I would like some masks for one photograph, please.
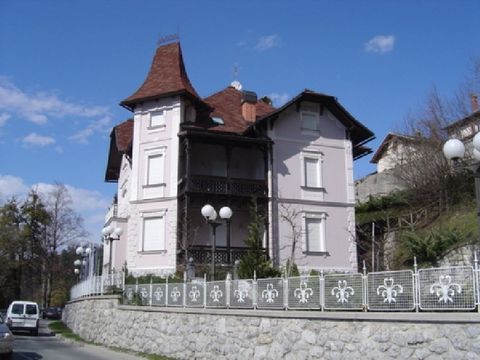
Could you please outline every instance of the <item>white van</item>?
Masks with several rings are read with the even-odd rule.
[[[39,319],[40,317],[38,304],[34,302],[22,301],[14,301],[9,305],[6,316],[7,320],[7,324],[12,331],[21,330],[25,330],[30,331],[30,333],[36,336],[38,335],[39,323]]]

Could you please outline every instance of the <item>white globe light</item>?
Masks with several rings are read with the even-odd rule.
[[[473,156],[475,160],[480,161],[480,151],[476,149],[473,149]]]
[[[87,261],[85,260],[83,260],[82,263],[83,266],[86,266],[87,265]]]
[[[78,248],[77,246],[76,253],[78,255],[82,255],[83,253],[83,247],[79,246]]]
[[[446,158],[450,160],[456,160],[464,157],[465,151],[465,147],[461,140],[455,139],[450,139],[444,144],[443,148],[443,152]]]
[[[79,269],[74,269],[74,272],[77,276],[80,272]]]
[[[90,249],[92,248],[87,248],[85,251],[86,254],[89,255],[90,255],[92,250]]]
[[[81,265],[81,261],[77,259],[77,260],[74,261],[74,266],[80,266]]]
[[[478,132],[474,137],[472,142],[475,149],[480,152],[480,132]]]
[[[211,218],[214,216],[215,213],[215,217],[216,219],[216,214],[215,210],[212,205],[207,204],[202,207],[201,212],[202,216],[203,216],[208,220],[215,220]]]
[[[225,219],[227,220],[231,218],[233,214],[232,209],[226,206],[224,207],[222,207],[219,212],[220,218]]]
[[[123,229],[119,227],[116,227],[113,233],[113,235],[114,235],[119,238],[123,233]]]
[[[105,227],[102,230],[102,235],[105,236],[109,236],[113,231],[114,230],[112,226],[109,225]]]

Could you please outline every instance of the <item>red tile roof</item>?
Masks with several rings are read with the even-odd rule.
[[[114,129],[116,145],[119,152],[124,152],[128,151],[132,144],[133,138],[133,119],[129,119],[124,122],[118,125]]]
[[[179,42],[173,43],[158,47],[149,72],[144,82],[136,92],[121,102],[121,105],[131,108],[138,102],[147,100],[166,95],[178,94],[183,93],[199,100],[200,98],[188,79],[183,60],[181,48]]]
[[[105,181],[110,182],[114,182],[118,181],[122,157],[125,153],[131,156],[131,149],[133,138],[133,119],[128,119],[113,128],[110,137],[110,146],[107,163]]]
[[[230,86],[204,99],[205,102],[213,108],[213,112],[209,115],[212,117],[219,117],[224,121],[224,125],[219,125],[208,128],[211,130],[227,132],[242,133],[251,125],[251,122],[245,120],[242,115],[241,103],[242,99],[242,92]],[[261,117],[275,110],[275,108],[261,100],[256,103],[256,114],[257,118]]]

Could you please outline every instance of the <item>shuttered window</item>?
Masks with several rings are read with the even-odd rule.
[[[143,235],[143,250],[146,251],[165,250],[164,225],[164,217],[153,217],[151,218],[144,218]]]
[[[308,218],[305,220],[306,226],[306,247],[308,252],[326,252],[325,225],[325,218],[324,216],[320,218]]]
[[[160,155],[149,156],[148,159],[147,185],[157,185],[163,183],[163,172],[164,166],[163,155],[159,154]]]
[[[151,113],[150,116],[150,127],[157,127],[164,126],[165,124],[165,119],[164,112],[163,110],[161,111],[156,111]]]
[[[319,163],[319,159],[306,158],[304,159],[305,175],[305,186],[308,187],[320,187],[320,178]]]
[[[317,113],[308,111],[305,111],[301,112],[301,128],[305,130],[319,131],[319,117]]]

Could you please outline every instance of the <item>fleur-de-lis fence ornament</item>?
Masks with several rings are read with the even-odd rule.
[[[198,286],[192,286],[192,287],[189,293],[189,296],[192,302],[197,302],[200,296],[200,292],[197,287]]]
[[[398,294],[402,294],[403,292],[403,286],[399,284],[394,284],[394,279],[392,278],[385,278],[383,282],[385,284],[383,285],[378,286],[377,291],[377,295],[381,295],[384,299],[383,303],[392,303],[392,302],[396,303],[396,299],[395,298]]]
[[[245,303],[245,299],[248,295],[248,290],[244,288],[239,288],[234,291],[234,296],[237,300],[237,302],[241,303]]]
[[[218,285],[214,285],[213,288],[210,293],[210,296],[213,300],[213,302],[220,302],[220,298],[223,297],[223,293],[220,289]]]
[[[130,301],[134,300],[133,299],[134,291],[131,287],[127,292],[127,299]]]
[[[331,289],[331,295],[336,297],[337,298],[337,302],[344,303],[348,303],[348,299],[349,297],[354,295],[354,293],[355,293],[353,288],[349,286],[347,286],[347,281],[345,280],[339,280],[338,282],[338,286]]]
[[[173,302],[177,302],[181,295],[180,291],[179,291],[177,286],[175,286],[172,290],[171,295],[170,295],[173,301]]]
[[[154,295],[154,297],[156,301],[160,301],[161,299],[164,295],[163,291],[162,291],[161,287],[157,287],[153,295]]]
[[[270,284],[267,284],[266,289],[262,291],[262,299],[265,299],[266,297],[266,302],[269,303],[273,303],[275,298],[279,297],[278,296],[278,291],[275,289],[274,288],[272,283],[268,283]]]
[[[295,297],[299,299],[299,303],[308,303],[308,299],[313,295],[313,291],[311,288],[307,288],[307,284],[305,281],[301,281],[300,286],[300,287],[295,289],[294,294]]]
[[[144,288],[141,288],[140,293],[142,299],[146,299],[148,297],[149,293],[146,288],[142,287]]]
[[[456,283],[452,283],[451,276],[447,275],[441,275],[438,282],[431,285],[430,290],[430,294],[435,294],[439,298],[438,303],[443,302],[445,303],[449,302],[453,303],[453,297],[456,293],[461,294],[462,288],[460,284]]]

